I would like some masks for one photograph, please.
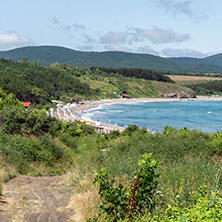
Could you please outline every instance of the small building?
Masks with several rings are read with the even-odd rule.
[[[22,102],[22,103],[26,109],[27,108],[31,105],[31,102]]]
[[[72,98],[72,103],[81,103],[84,102],[80,99],[76,98]]]
[[[124,93],[122,95],[121,93],[121,98],[131,99],[129,98],[131,98],[128,94]]]

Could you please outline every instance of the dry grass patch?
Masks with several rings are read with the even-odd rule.
[[[72,195],[71,200],[68,206],[68,208],[73,210],[76,212],[75,213],[70,219],[70,221],[77,222],[84,222],[88,220],[89,218],[93,218],[97,216],[98,212],[99,198],[98,191],[95,187],[83,193],[74,193],[76,194]]]
[[[222,78],[215,77],[199,76],[191,76],[175,75],[166,75],[169,77],[173,80],[177,82],[186,81],[203,81],[218,80],[222,80]]]
[[[0,169],[0,184],[2,181],[2,183],[6,182],[11,179],[15,177],[17,175],[17,171],[14,167],[10,166],[5,166],[1,168]]]
[[[68,173],[63,179],[63,185],[71,189],[72,189],[73,195],[72,193],[71,199],[68,206],[67,205],[67,209],[73,210],[75,213],[70,219],[70,221],[77,222],[83,222],[87,221],[87,219],[96,217],[98,213],[98,209],[100,198],[98,192],[98,188],[93,185],[93,181],[94,179],[92,174],[85,175],[81,175],[80,171],[76,171]]]

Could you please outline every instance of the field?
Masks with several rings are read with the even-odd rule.
[[[200,82],[204,81],[207,81],[222,80],[222,78],[216,77],[200,76],[193,76],[177,75],[166,75],[176,82],[182,82],[187,81],[191,82],[202,81]]]

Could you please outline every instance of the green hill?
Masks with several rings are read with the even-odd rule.
[[[207,64],[209,64],[218,66],[222,67],[222,53],[220,54],[218,54],[211,56],[208,57],[203,59],[203,61]]]
[[[169,60],[179,65],[189,67],[189,71],[192,72],[199,72],[210,73],[212,72],[217,73],[221,73],[222,69],[222,54],[219,54],[200,59],[196,58],[178,57],[180,58],[169,58]]]
[[[193,58],[164,58],[157,56],[146,54],[141,54],[122,52],[113,51],[101,52],[83,52],[57,46],[34,46],[28,47],[19,48],[7,51],[0,51],[0,58],[8,59],[14,61],[18,61],[22,59],[22,57],[27,57],[29,62],[32,63],[35,61],[39,61],[41,65],[48,66],[54,63],[67,64],[76,66],[89,68],[93,66],[96,67],[128,68],[138,68],[149,69],[166,73],[189,73],[187,72],[207,73],[211,72],[218,73],[222,73],[222,54],[219,54],[201,59]]]
[[[26,62],[15,62],[8,60],[0,59],[0,86],[5,92],[14,94],[19,101],[29,101],[33,104],[40,105],[48,105],[52,99],[67,101],[74,97],[85,99],[119,98],[119,94],[126,90],[131,97],[151,97],[166,96],[173,94],[181,95],[183,91],[186,92],[190,95],[194,95],[193,91],[187,88],[178,86],[178,85],[172,82],[170,78],[158,73],[152,71],[149,73],[147,69],[145,73],[140,72],[144,70],[124,69],[121,71],[127,71],[126,75],[138,74],[138,76],[134,75],[130,77],[124,76],[119,73],[107,73],[98,69],[92,70],[85,68],[78,67],[67,65],[55,64],[49,67],[45,67],[38,64],[30,64]],[[157,81],[162,82],[157,84]],[[150,76],[149,80],[146,79]]]
[[[12,50],[8,51],[4,51],[0,52],[0,58],[3,58],[15,61],[21,60],[23,56],[27,57],[29,62],[32,63],[39,60],[42,65],[46,66],[50,65],[54,63],[66,64],[88,68],[92,66],[120,68],[137,68],[150,69],[158,71],[166,72],[170,71],[172,72],[183,71],[187,68],[185,68],[165,58],[160,58],[162,57],[146,54],[140,54],[121,52],[83,52],[70,49],[62,47],[54,46],[36,46],[32,47],[25,47]]]

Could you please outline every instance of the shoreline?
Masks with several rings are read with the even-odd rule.
[[[95,108],[102,104],[113,104],[118,103],[122,104],[126,103],[130,103],[149,102],[164,102],[183,101],[222,101],[222,96],[216,97],[198,96],[195,98],[182,98],[184,99],[178,98],[151,98],[149,97],[145,98],[141,98],[123,99],[111,99],[101,100],[87,101],[83,104],[78,106],[72,106],[71,110],[74,112],[78,112],[82,110],[84,111],[87,110]]]
[[[92,125],[95,129],[100,130],[103,128],[107,131],[117,130],[121,132],[126,128],[121,126],[98,122],[94,120],[87,120],[81,117],[81,113],[79,113],[79,112],[97,108],[100,106],[98,105],[107,104],[114,104],[121,103],[119,104],[129,103],[150,102],[163,102],[184,101],[222,101],[222,96],[218,97],[197,96],[196,98],[183,98],[185,99],[177,98],[142,98],[122,99],[109,99],[103,100],[87,101],[86,100],[84,104],[71,104],[67,106],[65,105],[64,107],[67,111],[67,113],[71,113],[72,121],[74,120],[72,119],[79,121],[84,122],[87,124]]]

